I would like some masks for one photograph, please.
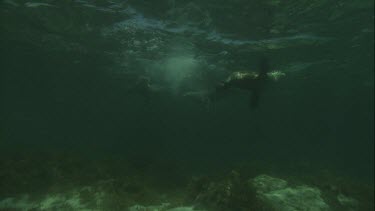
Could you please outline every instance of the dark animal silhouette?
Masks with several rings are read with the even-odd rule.
[[[268,78],[269,65],[266,57],[262,57],[259,64],[259,72],[234,72],[224,81],[216,88],[216,92],[220,91],[227,90],[231,88],[235,88],[250,91],[250,106],[253,110],[258,107],[261,93]]]

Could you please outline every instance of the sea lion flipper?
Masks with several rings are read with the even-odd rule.
[[[251,109],[256,109],[258,107],[259,103],[260,94],[259,91],[255,90],[251,92],[250,96],[250,100],[249,105]]]
[[[261,92],[263,89],[264,84],[267,78],[267,74],[269,71],[269,63],[267,57],[263,56],[260,58],[259,67],[259,75],[256,80],[256,82],[251,92],[250,101],[250,108],[252,109],[256,109],[259,105],[259,103]]]
[[[259,67],[259,77],[262,78],[266,77],[268,72],[269,72],[269,65],[267,57],[263,56],[262,56],[260,60]]]

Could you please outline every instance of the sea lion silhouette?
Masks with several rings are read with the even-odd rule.
[[[259,71],[255,72],[243,71],[245,72],[238,71],[231,73],[230,76],[217,87],[216,86],[216,91],[220,91],[227,90],[233,88],[241,89],[250,91],[250,102],[249,106],[253,109],[257,108],[259,105],[259,101],[261,93],[268,78],[269,66],[267,57],[261,57],[259,64]]]

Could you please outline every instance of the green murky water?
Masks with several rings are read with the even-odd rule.
[[[327,207],[321,206],[315,210],[373,210],[374,142],[374,1],[276,0],[191,1],[167,0],[154,1],[140,0],[73,0],[53,1],[0,0],[0,7],[0,126],[0,210],[141,210],[147,208],[134,206],[161,205],[147,210],[167,210],[177,206],[192,206],[204,210],[266,210],[269,203],[276,210],[283,210],[275,202],[251,200],[254,192],[242,189],[247,180],[263,174],[285,179],[293,187],[302,184],[318,188]],[[250,90],[239,89],[236,85],[224,86],[238,71],[260,75],[263,69],[267,72],[266,79],[246,81],[246,85]],[[297,205],[299,210],[307,210],[315,205]],[[262,66],[261,61],[267,61],[267,67]]]

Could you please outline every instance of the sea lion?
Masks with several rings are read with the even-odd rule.
[[[259,106],[259,99],[261,92],[262,92],[267,81],[278,81],[280,78],[285,76],[285,73],[277,70],[269,71],[269,67],[268,62],[266,58],[262,58],[260,62],[260,67],[258,72],[252,71],[237,71],[233,72],[228,76],[226,80],[222,81],[219,85],[213,88],[204,89],[189,91],[184,93],[182,96],[196,99],[201,102],[205,104],[207,108],[210,108],[213,103],[212,102],[222,98],[225,93],[225,90],[234,89],[239,89],[243,90],[250,91],[250,107],[254,109]]]
[[[259,99],[262,91],[267,81],[272,75],[269,75],[269,66],[267,58],[261,58],[259,65],[259,72],[242,71],[238,71],[231,73],[229,77],[219,85],[216,89],[216,91],[220,91],[227,90],[233,88],[241,89],[243,90],[247,90],[251,92],[250,99],[250,106],[253,110],[259,106]]]

